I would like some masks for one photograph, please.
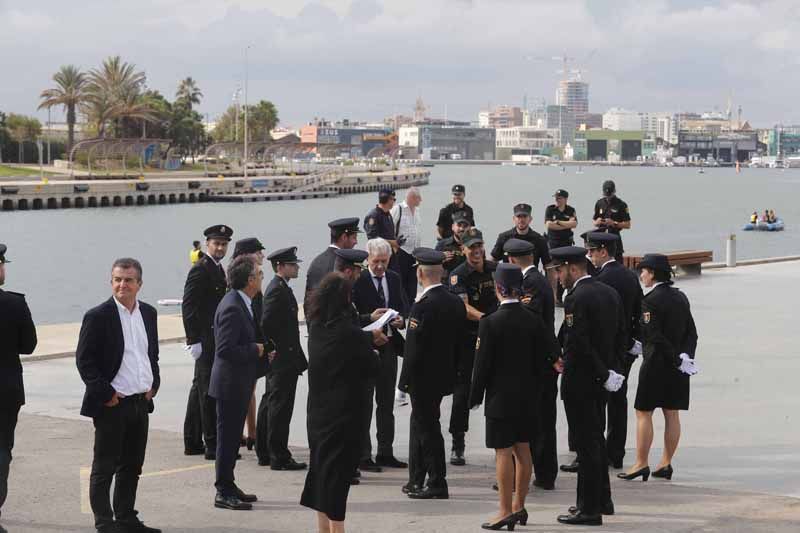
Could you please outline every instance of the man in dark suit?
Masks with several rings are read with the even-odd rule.
[[[613,289],[591,277],[587,272],[586,249],[570,246],[555,249],[550,252],[556,262],[560,283],[568,292],[564,299],[565,316],[559,335],[563,349],[563,373],[561,390],[570,429],[573,433],[579,461],[577,496],[576,505],[569,509],[569,513],[558,517],[558,522],[576,525],[602,525],[602,514],[614,514],[609,484],[606,445],[602,423],[602,413],[608,392],[614,392],[621,387],[625,377],[612,370],[620,341],[621,302]]]
[[[97,530],[104,533],[119,532],[160,533],[158,529],[146,527],[138,518],[134,508],[138,483],[145,455],[149,424],[149,414],[154,408],[153,399],[160,385],[157,313],[153,307],[136,299],[142,284],[142,267],[136,259],[124,258],[114,261],[111,273],[112,298],[87,312],[81,327],[76,355],[77,368],[86,387],[80,414],[93,419],[95,430],[94,449],[89,496]],[[114,483],[113,511],[109,493],[113,479]]]
[[[208,390],[215,349],[213,327],[214,314],[227,289],[224,269],[221,262],[227,252],[228,246],[234,231],[226,225],[217,225],[205,229],[207,251],[190,270],[185,285],[182,306],[182,315],[186,338],[187,350],[195,361],[194,375],[189,395],[184,425],[184,454],[189,455],[204,454],[207,460],[214,460],[216,447],[216,412],[214,400],[208,396]]]
[[[265,359],[268,355],[265,345],[256,341],[256,322],[252,309],[252,299],[261,289],[263,274],[259,266],[252,257],[242,256],[232,262],[228,271],[228,279],[231,289],[223,298],[217,309],[214,320],[215,352],[209,387],[209,395],[216,400],[217,414],[216,487],[215,507],[236,510],[249,510],[257,499],[255,495],[244,493],[234,482],[234,469],[239,449],[241,432],[246,416],[259,366],[269,363]]]
[[[600,232],[589,232],[586,241],[590,259],[598,271],[595,278],[616,290],[621,300],[623,311],[623,320],[621,325],[624,331],[624,345],[619,354],[614,369],[626,377],[626,381],[618,391],[609,394],[607,410],[607,439],[609,463],[616,469],[622,469],[626,446],[628,409],[627,392],[627,380],[633,363],[641,352],[641,342],[636,340],[641,338],[639,327],[643,294],[637,275],[615,259],[619,236],[612,233]]]
[[[362,272],[353,289],[353,302],[359,314],[370,314],[379,309],[391,308],[401,314],[385,326],[384,332],[389,338],[389,342],[379,348],[381,365],[381,370],[374,383],[370,385],[368,393],[368,410],[364,415],[370,422],[366,424],[367,430],[364,436],[364,447],[360,469],[368,471],[380,471],[382,466],[401,468],[406,468],[407,464],[394,458],[393,447],[395,427],[393,410],[394,406],[394,393],[397,381],[397,356],[402,356],[404,341],[398,330],[404,328],[408,305],[400,276],[387,268],[393,250],[385,239],[377,238],[367,242],[368,260],[368,269]],[[371,457],[371,442],[369,431],[372,415],[372,404],[373,392],[376,406],[375,414],[376,418],[378,448],[374,462]]]
[[[0,510],[7,498],[7,483],[14,442],[14,435],[20,408],[25,402],[22,369],[20,354],[31,354],[35,349],[37,342],[36,330],[27,304],[22,294],[0,290]],[[8,247],[4,244],[0,244],[0,286],[5,284],[5,264],[9,263],[5,255]],[[4,531],[1,525],[0,531]]]
[[[274,345],[278,356],[266,377],[267,381],[268,401],[267,406],[270,465],[272,470],[303,470],[308,465],[294,461],[288,447],[288,440],[298,378],[309,366],[301,345],[298,320],[298,305],[288,282],[298,277],[299,263],[296,253],[297,247],[290,247],[275,251],[267,257],[275,273],[264,294],[263,314],[260,318],[265,338],[269,339]]]
[[[442,284],[444,253],[426,248],[417,248],[412,253],[417,262],[417,277],[424,290],[411,309],[402,371],[398,389],[410,393],[412,409],[410,421],[409,468],[409,480],[402,490],[413,499],[448,499],[449,493],[446,478],[446,457],[440,422],[440,405],[443,397],[452,393],[455,385],[457,353],[462,344],[461,340],[466,319],[466,310],[460,298],[450,293]],[[425,485],[426,474],[429,481]]]
[[[304,302],[308,302],[310,291],[316,288],[325,276],[334,271],[336,258],[335,251],[339,249],[353,249],[356,245],[359,231],[359,218],[352,217],[334,220],[328,223],[330,230],[330,244],[327,249],[317,256],[310,264],[307,275]]]

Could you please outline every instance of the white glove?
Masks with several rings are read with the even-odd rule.
[[[197,360],[201,357],[202,353],[202,343],[196,343],[191,345],[185,345],[184,349],[192,356],[193,360]]]
[[[680,371],[690,376],[697,374],[699,371],[693,359],[691,359],[689,355],[685,353],[680,354],[681,363],[679,367]]]
[[[631,355],[639,357],[642,353],[642,345],[641,341],[637,340],[635,340],[634,344],[630,349],[628,352]]]
[[[615,392],[619,390],[624,382],[625,378],[624,376],[617,373],[612,370],[609,370],[609,376],[604,385],[605,389],[610,392]]]

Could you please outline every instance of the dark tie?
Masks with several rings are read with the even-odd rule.
[[[375,279],[377,283],[377,288],[379,307],[382,308],[386,308],[387,304],[385,295],[382,284],[383,277],[375,276]]]

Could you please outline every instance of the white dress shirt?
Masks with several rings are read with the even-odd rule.
[[[252,300],[245,292],[241,290],[237,290],[237,292],[242,299],[245,304],[245,308],[246,307],[251,318],[254,318],[252,307]]]
[[[132,313],[114,297],[122,328],[124,347],[123,356],[120,368],[110,384],[118,394],[124,397],[148,392],[153,386],[153,375],[148,353],[149,343],[138,300]]]
[[[421,240],[422,230],[422,222],[418,207],[412,210],[405,201],[391,208],[390,214],[397,225],[396,237],[403,235],[406,239],[405,243],[400,247],[405,251],[411,254],[415,248],[422,246]]]
[[[522,272],[523,278],[529,270],[537,268],[535,264],[531,264],[523,269]]]
[[[378,290],[382,290],[386,304],[386,308],[391,308],[389,300],[389,294],[388,283],[386,277],[386,271],[380,280],[380,286],[378,281],[378,277],[370,270],[370,274],[372,281],[374,287]],[[386,335],[392,337],[392,329],[387,327],[386,331]]]

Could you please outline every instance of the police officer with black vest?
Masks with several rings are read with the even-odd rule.
[[[606,446],[602,423],[602,413],[605,406],[607,393],[619,390],[625,378],[612,369],[624,335],[621,324],[622,307],[616,291],[591,277],[586,270],[586,249],[570,246],[555,249],[551,251],[560,282],[567,291],[564,301],[565,317],[559,333],[563,354],[561,365],[563,371],[561,390],[570,429],[573,433],[579,460],[577,497],[576,505],[570,508],[568,514],[558,516],[558,522],[576,525],[602,525],[602,514],[614,514],[610,490]]]
[[[443,281],[447,282],[450,273],[457,267],[465,261],[462,238],[465,232],[470,228],[471,224],[468,214],[463,210],[452,213],[452,224],[451,228],[452,234],[448,237],[438,240],[435,246],[435,250],[443,252],[446,255],[443,263]]]
[[[451,189],[453,201],[440,209],[437,221],[437,232],[440,240],[452,236],[453,230],[451,225],[453,221],[453,214],[460,211],[464,212],[469,222],[470,226],[475,226],[475,221],[473,208],[465,203],[465,187],[461,184],[455,184]]]
[[[536,396],[536,415],[530,443],[535,477],[533,485],[546,490],[553,490],[558,471],[557,442],[556,422],[557,418],[558,373],[551,366],[539,373],[539,382],[533,389]],[[555,337],[554,324],[555,304],[553,295],[548,282],[535,266],[534,247],[530,242],[512,238],[504,243],[504,251],[510,262],[521,267],[523,275],[523,294],[521,298],[522,304],[541,319],[544,325],[548,344],[544,351],[552,363],[560,357],[560,348]]]
[[[469,395],[478,330],[478,322],[482,316],[495,310],[498,306],[493,275],[497,264],[486,259],[482,232],[476,228],[471,228],[464,234],[462,250],[466,258],[465,262],[451,272],[449,280],[450,291],[462,298],[466,311],[465,332],[462,336],[462,346],[457,364],[457,373],[453,396],[449,430],[452,435],[452,448],[450,461],[452,465],[461,466],[466,464],[464,455],[465,443],[465,435],[469,426]]]
[[[36,330],[24,295],[0,289],[0,510],[5,502],[8,488],[7,484],[14,443],[14,436],[19,412],[25,400],[20,354],[32,354],[37,344]],[[0,286],[5,284],[5,265],[10,262],[6,257],[7,248],[6,244],[0,244]],[[0,531],[6,531],[1,525]]]
[[[466,319],[465,307],[459,298],[448,291],[441,283],[445,254],[428,248],[417,248],[412,253],[417,262],[417,276],[423,291],[411,308],[405,347],[403,367],[398,386],[399,390],[410,393],[412,409],[410,423],[409,481],[402,489],[413,499],[447,499],[449,495],[446,479],[445,451],[440,424],[440,405],[443,397],[452,393],[456,378],[455,370],[462,344],[463,331]]]
[[[598,231],[603,231],[620,236],[620,240],[618,244],[615,257],[618,261],[622,261],[623,254],[624,250],[621,237],[621,230],[630,229],[631,225],[631,219],[628,204],[616,196],[616,187],[614,181],[610,180],[606,180],[602,185],[603,197],[596,202],[592,219],[595,227]]]
[[[499,234],[495,245],[491,252],[491,254],[495,261],[505,261],[503,246],[507,240],[514,238],[527,241],[534,245],[536,265],[540,262],[543,268],[550,263],[550,258],[547,240],[540,234],[530,227],[532,208],[529,204],[521,203],[514,206],[513,211],[513,215],[514,227]]]
[[[625,332],[625,342],[615,369],[627,378],[618,391],[609,394],[607,413],[607,441],[609,464],[618,469],[622,468],[626,445],[628,405],[627,396],[627,380],[633,363],[641,352],[641,336],[639,323],[643,294],[639,281],[635,273],[627,268],[615,259],[618,236],[613,234],[600,232],[590,232],[587,236],[587,247],[591,261],[597,269],[595,278],[615,289],[620,297],[623,309],[623,325]]]
[[[574,229],[577,225],[577,218],[575,209],[567,203],[569,195],[568,191],[559,188],[554,194],[555,203],[548,206],[545,211],[544,219],[549,250],[550,249],[574,245]],[[563,288],[559,284],[554,270],[548,270],[548,277],[557,301],[560,305],[563,292]]]
[[[189,271],[185,285],[182,306],[182,315],[186,338],[186,348],[195,361],[194,377],[190,391],[184,425],[184,434],[185,454],[190,455],[204,454],[207,460],[215,460],[216,456],[217,425],[216,420],[216,401],[208,395],[208,391],[215,351],[213,324],[215,312],[227,289],[226,275],[221,262],[227,252],[228,246],[234,231],[227,225],[214,225],[204,231],[207,251]]]

